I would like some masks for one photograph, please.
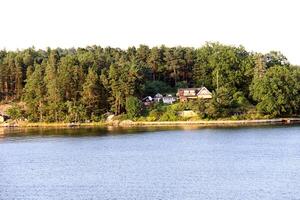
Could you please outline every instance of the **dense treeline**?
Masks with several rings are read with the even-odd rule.
[[[85,48],[71,49],[59,49],[36,50],[32,48],[21,51],[0,51],[0,101],[5,102],[17,102],[22,101],[26,103],[25,116],[32,121],[68,121],[99,120],[103,114],[111,111],[118,115],[126,112],[126,99],[133,97],[141,98],[148,95],[153,95],[158,92],[163,93],[176,93],[176,87],[197,87],[204,86],[213,92],[213,99],[209,102],[193,102],[198,105],[198,111],[204,113],[204,117],[216,118],[229,116],[235,113],[244,113],[250,110],[255,106],[257,111],[263,114],[274,116],[294,115],[299,114],[300,96],[300,71],[298,67],[291,66],[285,57],[279,52],[271,52],[265,55],[247,51],[242,47],[227,46],[216,43],[208,43],[201,48],[177,47],[170,48],[165,46],[149,48],[148,46],[142,45],[137,48],[131,47],[126,50],[115,48],[94,46]]]

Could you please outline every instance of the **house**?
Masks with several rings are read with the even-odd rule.
[[[171,104],[177,100],[177,98],[172,96],[172,95],[169,94],[167,95],[166,96],[162,98],[163,103],[167,104]]]
[[[151,105],[152,101],[153,103],[153,98],[150,96],[148,96],[144,98],[143,97],[142,101],[145,106],[147,106]]]
[[[206,87],[202,87],[200,88],[179,88],[177,94],[180,100],[181,101],[183,102],[192,99],[210,99],[212,98],[212,94]]]
[[[157,93],[154,97],[154,99],[153,97],[154,102],[160,102],[162,99],[163,97],[164,96],[159,93]]]
[[[206,99],[211,99],[212,97],[212,93],[205,87],[201,87],[201,88],[197,95],[199,97],[197,98]]]
[[[153,103],[158,103],[162,101],[165,104],[171,104],[176,101],[177,101],[177,98],[172,96],[173,95],[169,94],[165,96],[162,95],[158,93],[152,98],[151,96],[148,96],[142,99],[142,101],[145,106],[149,106]]]

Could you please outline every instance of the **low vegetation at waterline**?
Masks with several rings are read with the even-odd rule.
[[[244,47],[229,46],[216,43],[208,43],[201,48],[179,47],[170,47],[163,46],[150,48],[144,45],[137,47],[131,47],[126,50],[108,47],[92,46],[84,48],[35,50],[31,48],[20,51],[0,51],[0,100],[2,105],[11,105],[0,115],[7,115],[14,120],[26,120],[34,122],[82,122],[91,121],[96,122],[106,119],[109,113],[114,113],[116,119],[130,119],[143,121],[166,121],[227,118],[232,119],[246,119],[271,118],[285,116],[298,116],[300,112],[300,68],[289,63],[285,56],[278,52],[272,52],[265,54],[246,51]],[[183,102],[176,102],[170,105],[158,102],[145,106],[142,102],[143,97],[152,96],[158,93],[165,95],[170,94],[175,97],[178,88],[202,87],[204,86],[213,93],[211,99],[193,99]],[[196,115],[186,117],[180,114],[186,110],[193,111]]]

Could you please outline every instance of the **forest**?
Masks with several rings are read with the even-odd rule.
[[[130,47],[125,50],[118,48],[91,46],[85,48],[55,49],[37,50],[33,48],[14,51],[0,50],[0,98],[1,104],[9,104],[13,106],[7,111],[11,117],[17,119],[24,119],[35,122],[69,122],[102,121],[108,113],[113,113],[123,119],[146,120],[178,120],[177,111],[188,109],[194,110],[198,114],[200,119],[210,119],[229,118],[233,119],[268,118],[291,116],[298,116],[300,112],[300,67],[291,65],[285,56],[275,50],[265,54],[247,51],[243,46],[233,46],[216,43],[207,43],[199,48],[183,47],[179,46],[173,47],[160,46],[151,48],[145,45],[137,47]],[[170,105],[155,104],[149,107],[144,107],[141,102],[142,97],[158,93],[165,94],[170,93],[175,95],[178,87],[200,87],[207,87],[213,93],[213,97],[210,101],[197,100],[185,103],[177,103]]]

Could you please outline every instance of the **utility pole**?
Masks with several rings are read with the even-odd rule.
[[[219,79],[218,81],[219,77],[219,68],[217,71],[217,91],[219,87]]]
[[[219,104],[218,92],[219,86],[219,69],[217,69],[217,99],[216,99]]]

